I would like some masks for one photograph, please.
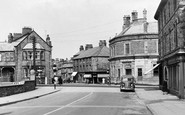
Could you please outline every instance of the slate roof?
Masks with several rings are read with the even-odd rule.
[[[18,45],[21,41],[27,37],[29,35],[26,35],[22,36],[15,41],[11,42],[13,43],[4,42],[0,42],[0,51],[14,51],[14,47]]]
[[[16,46],[21,42],[27,37],[33,32],[35,31],[33,31],[30,33],[26,33],[28,34],[23,35],[16,39],[11,43],[5,42],[0,42],[0,51],[14,51],[14,47]],[[33,47],[32,44],[33,43],[29,43],[22,49],[31,49]],[[36,48],[39,49],[45,49],[38,43],[36,43]]]
[[[132,23],[131,24],[128,28],[126,28],[119,34],[117,34],[119,35],[115,37],[118,37],[128,35],[144,34],[157,34],[158,32],[158,26],[157,22],[146,22],[141,19],[142,20],[135,21]],[[144,23],[147,23],[147,32],[144,31]]]
[[[0,51],[13,51],[14,47],[14,45],[7,42],[0,42]]]
[[[105,46],[103,47],[95,47],[87,50],[83,50],[77,53],[79,55],[73,58],[74,59],[78,59],[92,57],[109,57],[109,48]]]

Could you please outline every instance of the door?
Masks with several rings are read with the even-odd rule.
[[[142,77],[143,71],[142,73],[142,68],[138,68],[138,81],[142,81],[143,78]]]

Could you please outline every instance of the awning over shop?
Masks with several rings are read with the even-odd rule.
[[[74,72],[70,75],[73,76],[74,76],[78,73],[76,72]]]
[[[98,74],[98,78],[107,78],[109,75],[110,74]]]
[[[149,72],[153,70],[160,65],[158,64],[155,65],[155,66],[144,73],[144,74],[148,74]]]
[[[84,78],[91,78],[91,74],[86,74],[85,73]]]

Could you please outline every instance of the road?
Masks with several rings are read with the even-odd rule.
[[[62,89],[60,91],[56,93],[45,96],[39,98],[21,102],[14,104],[9,105],[0,107],[0,115],[151,115],[150,111],[146,108],[146,107],[138,98],[135,92],[121,92],[120,93],[119,88],[97,87],[57,87]]]

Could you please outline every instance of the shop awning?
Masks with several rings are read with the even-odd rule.
[[[85,73],[84,78],[91,78],[91,74],[86,74]]]
[[[149,72],[153,70],[160,65],[158,64],[155,65],[155,66],[144,73],[144,74],[148,74]]]
[[[110,74],[98,74],[98,78],[107,78],[109,75]]]
[[[76,72],[74,72],[70,75],[73,76],[74,76],[78,73]]]

